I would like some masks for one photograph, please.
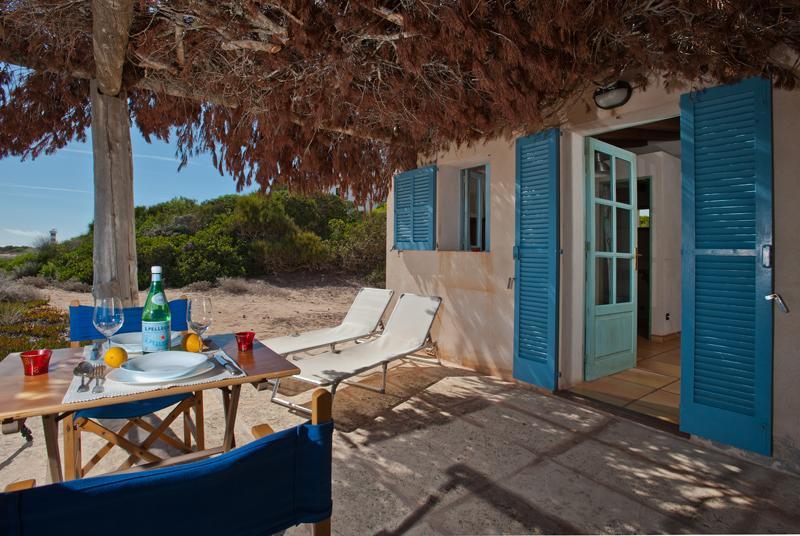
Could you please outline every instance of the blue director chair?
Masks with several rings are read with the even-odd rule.
[[[330,535],[332,438],[331,394],[319,388],[313,395],[311,422],[268,435],[215,458],[149,470],[137,467],[124,473],[35,487],[33,480],[12,484],[0,496],[0,534],[15,536],[85,535],[90,536],[139,536],[143,533],[243,536],[273,534],[301,523],[312,523],[315,536]]]
[[[149,450],[158,439],[181,452],[187,453],[192,451],[192,436],[198,451],[204,449],[204,437],[202,391],[195,392],[81,410],[64,417],[64,435],[65,479],[83,478],[115,445],[127,451],[130,456],[118,469],[124,469],[139,461],[154,463],[161,459]],[[69,307],[70,329],[70,346],[78,347],[83,343],[106,338],[92,324],[93,307],[80,305],[76,300]],[[169,301],[172,331],[187,332],[187,298]],[[83,465],[81,442],[81,432],[93,433],[107,440],[105,444]],[[124,308],[124,323],[118,333],[141,331],[142,307]],[[183,416],[183,442],[169,433],[169,426],[181,415]],[[128,421],[116,433],[100,423],[99,419],[124,419]],[[138,443],[125,437],[135,427],[141,428],[147,434],[145,440]],[[163,420],[153,413],[171,406],[175,406]],[[155,425],[142,418],[149,415]],[[195,415],[193,421],[190,412],[193,407]]]

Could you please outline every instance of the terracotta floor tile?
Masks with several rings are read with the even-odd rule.
[[[651,358],[657,361],[667,363],[674,365],[680,365],[680,349],[674,349],[663,353]]]
[[[675,381],[675,378],[640,368],[633,368],[618,373],[611,376],[613,378],[635,383],[655,388],[661,388]]]
[[[635,411],[656,417],[674,423],[678,423],[680,414],[679,409],[680,397],[676,394],[668,392],[662,389],[649,394],[627,405],[626,408]]]
[[[680,366],[658,361],[654,358],[653,358],[642,361],[636,366],[641,369],[645,369],[654,372],[675,378],[680,378]]]
[[[654,390],[653,387],[643,385],[609,377],[596,380],[590,382],[586,382],[572,388],[571,391],[582,395],[591,398],[615,405],[619,406],[623,406],[646,395]]]
[[[662,388],[664,391],[675,394],[680,395],[680,380],[678,380]]]

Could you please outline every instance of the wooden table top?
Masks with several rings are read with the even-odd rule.
[[[25,418],[52,414],[177,394],[286,377],[298,374],[300,370],[284,358],[256,340],[252,351],[238,352],[234,334],[222,334],[208,337],[213,345],[220,348],[244,370],[245,375],[218,381],[194,385],[175,387],[120,397],[108,398],[78,403],[63,404],[62,400],[73,377],[73,369],[83,358],[83,348],[69,348],[53,350],[48,374],[25,377],[18,353],[8,355],[0,364],[0,420]]]

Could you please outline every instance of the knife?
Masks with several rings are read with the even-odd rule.
[[[218,353],[214,355],[214,359],[230,373],[235,376],[242,374],[242,371],[236,367],[220,354]]]

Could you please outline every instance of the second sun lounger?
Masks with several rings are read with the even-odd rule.
[[[341,324],[332,328],[319,329],[288,336],[277,337],[261,341],[265,345],[277,353],[286,356],[291,354],[328,346],[334,351],[335,344],[354,340],[366,337],[375,332],[379,325],[382,317],[391,300],[393,294],[392,290],[372,288],[362,288],[356,296],[347,314]]]
[[[391,361],[404,358],[424,348],[430,340],[430,329],[441,302],[441,298],[403,293],[399,299],[381,335],[370,341],[335,352],[329,351],[310,358],[293,362],[302,371],[292,378],[320,386],[330,386],[333,396],[339,384],[354,376],[379,366],[383,368],[382,387],[377,392],[385,392],[387,368]],[[284,399],[278,398],[277,394],[280,381],[276,380],[273,384],[271,401],[284,406],[307,413],[309,409]],[[357,384],[351,384],[369,389],[370,387]]]

